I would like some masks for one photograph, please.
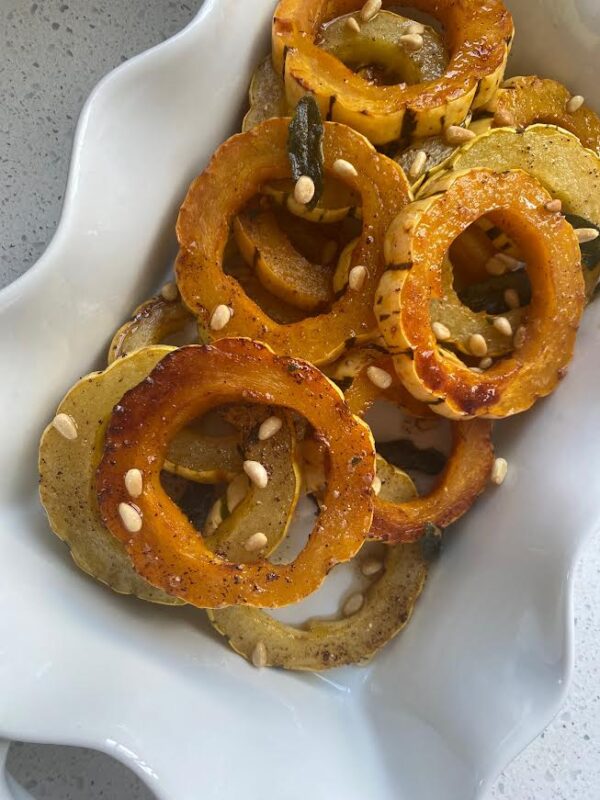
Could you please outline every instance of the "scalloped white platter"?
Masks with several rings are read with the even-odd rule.
[[[393,800],[475,800],[483,797],[497,773],[552,719],[563,699],[572,664],[571,575],[581,544],[600,527],[598,431],[600,427],[600,305],[586,312],[573,365],[558,391],[528,414],[497,426],[496,445],[512,466],[504,487],[488,493],[454,530],[421,598],[410,626],[367,667],[341,669],[318,675],[254,669],[228,649],[197,610],[154,607],[114,595],[78,571],[49,529],[37,497],[37,447],[40,434],[65,390],[81,375],[100,365],[112,332],[160,283],[175,254],[174,221],[187,186],[215,149],[238,126],[251,71],[268,49],[273,0],[207,0],[192,23],[177,36],[120,67],[97,86],[84,108],[77,131],[64,210],[54,240],[37,264],[0,294],[1,447],[0,458],[0,738],[90,746],[128,764],[162,800],[221,800],[239,795],[254,800],[269,795],[281,800]],[[518,32],[508,74],[536,72],[562,80],[600,110],[600,11],[597,0],[509,0]],[[0,773],[0,797],[9,795]]]

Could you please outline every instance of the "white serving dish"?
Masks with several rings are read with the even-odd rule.
[[[0,358],[2,426],[0,462],[0,737],[89,746],[113,755],[133,768],[162,800],[276,797],[280,800],[364,800],[474,800],[482,797],[499,770],[547,724],[562,702],[572,663],[571,573],[583,540],[600,526],[598,467],[600,308],[593,306],[586,315],[572,370],[556,394],[530,414],[502,425],[497,432],[498,449],[512,464],[505,487],[489,493],[454,531],[408,630],[366,668],[340,670],[319,676],[255,670],[229,651],[194,609],[169,610],[114,596],[76,570],[59,541],[51,536],[36,494],[36,454],[40,432],[68,385],[99,362],[112,331],[158,282],[175,250],[173,223],[187,185],[219,143],[236,127],[251,69],[267,48],[273,0],[208,0],[196,18],[181,34],[119,68],[99,84],[86,105],[77,131],[68,190],[60,226],[47,252],[27,274],[0,293]],[[509,75],[532,70],[559,78],[600,108],[600,92],[596,78],[600,48],[600,13],[596,0],[511,0],[518,33]]]

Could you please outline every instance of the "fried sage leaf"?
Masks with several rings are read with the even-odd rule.
[[[487,280],[464,287],[458,294],[460,301],[472,310],[477,312],[482,311],[492,315],[503,314],[510,310],[505,299],[505,293],[507,289],[512,289],[518,292],[520,307],[528,306],[531,301],[531,286],[528,276],[525,271],[507,273],[504,275],[491,277]]]
[[[377,444],[377,451],[384,459],[400,469],[415,470],[430,475],[437,475],[444,469],[447,459],[441,452],[434,448],[421,449],[417,447],[411,439],[400,439],[392,442],[381,442]]]
[[[315,208],[323,192],[324,180],[323,153],[322,149],[324,129],[318,105],[312,95],[306,95],[298,103],[289,127],[288,144],[288,152],[293,178],[297,180],[304,175],[311,178],[315,187],[315,192],[311,201],[307,204],[309,208]]]
[[[600,237],[580,245],[582,261],[582,266],[588,270],[595,270],[600,262]],[[566,213],[565,216],[567,220],[576,230],[582,228],[595,229],[600,235],[600,225],[578,215]]]

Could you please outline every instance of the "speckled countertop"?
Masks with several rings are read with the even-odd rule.
[[[198,2],[173,0],[77,0],[0,0],[0,287],[14,280],[36,260],[47,244],[58,222],[68,167],[72,135],[82,103],[99,78],[122,61],[170,36],[193,18]],[[565,707],[547,730],[500,776],[489,797],[498,800],[594,800],[600,799],[600,537],[596,537],[584,554],[576,575],[576,661],[574,678]],[[150,800],[151,795],[126,768],[99,754],[83,750],[15,744],[9,753],[8,768],[15,782],[15,797],[51,800]]]

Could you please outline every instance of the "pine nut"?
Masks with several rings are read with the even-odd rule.
[[[59,434],[66,439],[71,441],[77,439],[78,435],[77,425],[74,419],[71,415],[64,413],[59,413],[54,417],[52,424]]]
[[[448,327],[442,323],[438,322],[432,322],[432,330],[435,336],[438,341],[448,341],[451,337],[451,333]]]
[[[264,668],[267,664],[267,650],[265,645],[263,641],[258,641],[252,651],[251,658],[252,664],[257,668]]]
[[[486,341],[484,337],[480,334],[474,334],[470,336],[468,344],[469,346],[469,351],[474,355],[478,357],[482,357],[486,356],[488,349]]]
[[[337,159],[333,164],[332,169],[335,174],[341,178],[354,177],[358,177],[358,172],[352,163],[344,159]]]
[[[276,416],[271,416],[260,425],[258,433],[258,439],[261,441],[265,441],[276,435],[281,430],[283,423],[282,419]]]
[[[268,484],[269,478],[266,468],[259,462],[251,460],[246,460],[243,464],[244,471],[254,485],[263,490]]]
[[[294,189],[294,198],[296,202],[302,205],[307,205],[313,199],[315,192],[315,185],[312,179],[308,176],[302,175],[296,182]]]
[[[177,285],[173,282],[169,282],[163,286],[160,292],[162,298],[169,302],[173,302],[178,299],[179,293]]]
[[[354,291],[360,291],[364,284],[367,274],[367,268],[361,265],[359,265],[352,268],[349,273],[348,280],[349,288]]]
[[[574,113],[580,109],[583,105],[585,101],[584,97],[580,95],[575,95],[570,98],[566,105],[566,111],[570,114]]]
[[[210,328],[214,331],[220,331],[228,324],[232,316],[232,312],[230,307],[221,303],[214,310],[210,320]]]
[[[142,527],[142,517],[139,511],[130,504],[121,502],[118,507],[118,512],[122,522],[126,530],[131,533],[136,533],[140,531]]]
[[[382,7],[382,0],[366,0],[360,12],[360,16],[363,22],[366,23],[372,19],[378,14]]]
[[[392,375],[386,371],[376,366],[370,366],[367,370],[367,376],[374,385],[383,390],[390,388],[393,382]]]
[[[374,558],[368,558],[363,561],[361,567],[361,571],[364,576],[369,577],[373,576],[380,572],[383,568],[383,563],[380,559]]]
[[[448,127],[445,132],[445,136],[446,142],[450,145],[461,145],[475,138],[476,134],[469,129],[454,125]]]
[[[494,328],[500,333],[505,336],[509,337],[513,335],[512,327],[509,320],[505,317],[497,317],[493,323]]]
[[[244,547],[246,551],[251,552],[256,552],[262,550],[266,546],[268,542],[268,538],[265,534],[261,532],[257,532],[249,537],[246,541]]]
[[[501,485],[504,481],[507,475],[508,469],[508,462],[503,458],[497,458],[494,463],[491,476],[491,481],[496,485]]]
[[[138,469],[133,468],[127,471],[124,480],[125,486],[127,491],[132,498],[137,498],[142,494],[143,488],[143,479],[142,472]]]

